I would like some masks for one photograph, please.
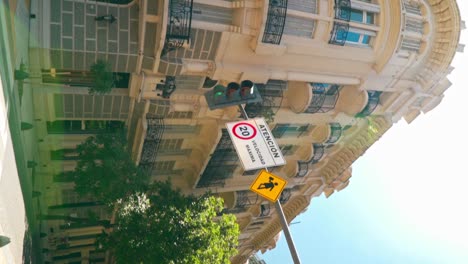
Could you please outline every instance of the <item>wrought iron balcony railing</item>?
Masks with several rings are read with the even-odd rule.
[[[156,159],[157,154],[161,139],[164,133],[164,119],[160,117],[151,114],[147,114],[146,118],[147,122],[147,131],[145,139],[143,145],[141,156],[139,164],[140,168],[148,175],[151,175]]]
[[[256,204],[259,199],[258,195],[250,191],[246,191],[237,191],[236,194],[237,195],[236,202],[236,208],[244,208],[249,207],[252,205]]]
[[[233,145],[228,133],[226,129],[223,129],[221,138],[204,171],[197,185],[197,188],[212,187],[223,187],[226,179],[231,178],[235,170],[238,166],[238,157],[236,153]]]
[[[334,6],[335,12],[335,18],[338,19],[346,21],[350,21],[351,15],[351,1],[349,0],[335,0],[335,8]]]
[[[331,133],[329,139],[325,142],[328,144],[332,144],[337,142],[340,138],[342,134],[342,128],[340,124],[338,123],[331,123],[330,125],[331,129]]]
[[[325,152],[325,148],[323,144],[313,144],[314,150],[314,154],[310,161],[308,162],[311,164],[315,164],[319,162],[323,156]]]
[[[270,80],[267,84],[255,84],[263,100],[262,102],[246,103],[245,110],[249,118],[260,117],[264,117],[268,120],[268,116],[272,116],[278,111],[281,106],[283,98],[283,92],[286,88],[286,82],[274,80]]]
[[[298,164],[298,171],[295,177],[303,177],[307,175],[309,167],[309,163],[307,162],[303,162],[299,161]]]
[[[261,212],[260,213],[259,217],[266,217],[270,215],[271,211],[270,204],[261,204],[260,207]]]
[[[345,45],[349,30],[349,26],[350,27],[348,23],[345,23],[334,21],[333,28],[331,34],[330,41],[329,39],[329,44],[340,45],[338,46],[343,46]]]
[[[308,172],[312,165],[318,163],[321,159],[323,156],[325,152],[325,146],[322,144],[313,144],[314,150],[314,154],[310,160],[308,161],[299,161],[298,164],[299,167],[298,172],[295,177],[302,177],[306,176]]]
[[[364,109],[359,113],[355,116],[358,117],[365,117],[371,115],[375,109],[376,109],[379,104],[380,100],[381,91],[368,91],[368,102]]]
[[[263,37],[262,42],[267,43],[278,45],[280,44],[286,20],[287,8],[287,0],[270,0],[269,3],[267,18]]]
[[[182,48],[184,44],[190,40],[191,26],[193,4],[193,0],[170,0],[169,4],[168,19],[166,35],[165,44],[161,56],[163,56],[169,52],[178,48]]]
[[[286,203],[291,198],[292,194],[292,190],[290,189],[284,189],[281,194],[279,200],[281,203],[282,204]]]
[[[303,112],[308,113],[324,113],[334,109],[339,96],[339,91],[341,86],[337,85],[333,85],[321,83],[311,83],[312,87],[313,96],[308,108]]]

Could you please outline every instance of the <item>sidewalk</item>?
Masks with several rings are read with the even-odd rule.
[[[29,1],[21,0],[0,0],[0,100],[0,211],[0,234],[10,238],[12,243],[0,248],[0,264],[6,263],[10,264],[19,263],[39,263],[40,253],[33,253],[33,242],[38,240],[38,230],[33,211],[32,184],[32,169],[27,166],[29,161],[34,161],[37,156],[35,129],[21,130],[21,123],[26,122],[34,125],[32,96],[30,87],[24,83],[23,91],[19,92],[22,86],[19,82],[14,80],[14,70],[19,68],[20,63],[28,64],[29,26]]]

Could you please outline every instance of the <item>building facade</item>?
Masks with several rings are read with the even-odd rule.
[[[73,192],[73,183],[66,174],[76,166],[76,146],[88,136],[117,127],[126,127],[134,161],[149,172],[154,180],[169,179],[186,194],[200,194],[211,191],[225,200],[226,212],[236,214],[242,232],[239,238],[239,254],[232,259],[232,263],[245,263],[252,254],[274,248],[281,227],[271,204],[248,190],[257,172],[243,170],[225,128],[225,123],[242,119],[238,107],[233,105],[211,110],[204,95],[216,86],[246,80],[253,81],[262,97],[262,102],[244,104],[249,117],[259,117],[268,112],[273,114],[270,127],[287,161],[286,165],[270,169],[290,182],[280,197],[287,220],[291,220],[307,208],[312,198],[323,194],[327,197],[349,185],[352,163],[359,157],[396,122],[403,118],[409,123],[441,102],[444,92],[451,84],[446,77],[452,70],[450,64],[456,52],[464,49],[459,43],[460,30],[464,27],[455,0],[249,0],[239,1],[217,0],[145,0],[121,1],[43,0],[32,3],[32,9],[37,15],[31,34],[36,41],[30,48],[32,82],[41,158],[36,173],[41,178],[35,183],[40,190],[44,258],[50,263],[105,263],[107,254],[94,247],[95,238],[110,224],[110,216],[99,201],[84,200]],[[110,64],[117,85],[109,94],[89,95],[88,88],[92,83],[90,68],[99,59]],[[112,15],[116,21],[101,18]],[[97,220],[89,222],[90,214]]]

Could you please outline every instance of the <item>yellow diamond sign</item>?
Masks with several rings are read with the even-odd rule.
[[[257,177],[250,187],[250,190],[271,201],[272,202],[276,202],[287,183],[287,181],[273,174],[266,171],[267,170],[262,170]]]

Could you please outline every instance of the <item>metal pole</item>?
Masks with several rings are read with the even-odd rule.
[[[299,264],[301,263],[291,235],[287,221],[283,211],[282,206],[280,200],[275,201],[275,208],[278,213],[279,218],[289,249],[294,262],[294,264]],[[268,171],[268,168],[265,168],[266,171]]]
[[[301,263],[297,252],[291,235],[287,221],[282,208],[281,204],[279,200],[278,199],[275,203],[275,207],[278,214],[283,231],[285,235],[290,252],[294,262],[294,264],[299,264]],[[238,105],[239,108],[241,112],[242,117],[246,120],[249,118],[243,106],[242,105]],[[268,167],[265,167],[265,170],[268,171]]]
[[[288,224],[283,211],[281,204],[279,200],[278,199],[275,203],[275,209],[277,210],[278,214],[287,243],[292,257],[295,264],[301,264],[300,260],[290,233]]]
[[[246,120],[250,119],[249,118],[243,106],[242,105],[238,105],[238,107],[241,113],[242,117]]]

